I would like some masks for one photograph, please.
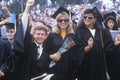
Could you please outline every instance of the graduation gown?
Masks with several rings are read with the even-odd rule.
[[[15,37],[14,42],[14,46],[13,50],[16,56],[18,56],[17,62],[19,63],[16,65],[16,74],[17,80],[24,80],[25,73],[25,69],[28,58],[29,53],[28,52],[30,48],[30,46],[28,46],[31,41],[32,40],[28,40],[31,38],[30,32],[30,28],[29,26],[26,32],[25,36],[24,38],[23,32],[23,28],[22,21],[20,20],[18,25],[17,26]]]
[[[74,65],[72,63],[72,58],[71,56],[70,58],[71,54],[72,49],[69,50],[61,55],[61,59],[58,61],[57,62],[55,66],[51,68],[51,73],[53,73],[55,77],[55,80],[73,80],[73,69],[72,71],[73,67],[70,65]],[[48,54],[50,55],[57,52],[62,45],[67,37],[72,37],[74,41],[74,34],[68,34],[65,38],[65,39],[61,39],[63,38],[59,35],[61,34],[51,33],[50,33],[47,39],[46,43],[46,47],[45,47],[47,51]]]
[[[113,58],[112,65],[110,66],[110,70],[111,80],[120,80],[120,45],[116,46],[115,47]]]
[[[11,61],[11,71],[6,75],[6,79],[9,80],[16,80],[15,67],[16,63],[15,62],[15,55],[13,51],[13,43],[14,41],[5,40],[8,41],[10,44],[10,49],[11,47],[10,51],[11,49],[11,54],[9,55],[11,55],[9,60]]]
[[[43,42],[43,51],[41,56],[40,59],[37,60],[37,56],[38,52],[37,51],[37,47],[35,43],[31,34],[30,33],[31,27],[28,26],[26,31],[25,38],[23,38],[23,29],[22,22],[20,22],[20,24],[18,26],[16,35],[14,43],[14,48],[15,46],[14,50],[19,57],[19,63],[17,68],[18,78],[17,80],[19,79],[20,80],[30,80],[31,78],[39,76],[45,72],[47,72],[48,68],[47,69],[48,65],[47,65],[49,61],[48,60],[48,56],[47,56],[45,51],[44,48],[45,44]]]
[[[0,80],[10,80],[7,78],[7,74],[11,72],[12,72],[12,66],[13,68],[12,62],[12,58],[11,51],[10,47],[11,49],[9,42],[1,39],[0,37],[0,70],[5,73],[5,76],[1,77]]]
[[[33,42],[29,44],[32,44],[28,46],[30,46],[29,52],[27,53],[29,53],[28,57],[29,57],[27,61],[27,65],[25,71],[25,80],[30,80],[32,78],[42,75],[44,73],[48,73],[49,68],[48,67],[49,62],[50,63],[48,54],[46,54],[46,52],[44,48],[45,44],[43,46],[43,50],[41,55],[39,59],[37,59],[38,55],[37,48],[38,50],[37,46],[33,40]]]
[[[113,43],[112,38],[109,31],[104,28],[100,27],[102,28],[95,28],[96,30],[94,38],[88,28],[84,27],[85,28],[81,28],[78,32],[77,30],[76,36],[78,36],[79,40],[79,44],[81,47],[80,53],[85,54],[82,64],[79,68],[78,70],[77,77],[78,75],[78,80],[106,80],[106,76],[105,72],[106,72],[105,68],[105,64],[103,54],[103,49],[104,51],[106,56],[108,56],[112,54],[113,47]],[[84,49],[88,44],[87,43],[89,42],[87,42],[90,37],[92,37],[94,41],[93,46],[89,52],[87,54]],[[100,34],[100,29],[102,32],[103,39],[104,45],[104,49],[102,48],[102,44]],[[108,60],[109,58],[106,57],[107,63],[109,63]]]

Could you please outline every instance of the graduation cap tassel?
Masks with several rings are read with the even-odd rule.
[[[72,19],[71,14],[69,10],[69,15],[71,21]]]

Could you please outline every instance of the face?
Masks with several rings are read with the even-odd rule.
[[[108,26],[109,30],[113,30],[114,26],[114,21],[110,19],[109,21],[108,19],[107,26]]]
[[[36,30],[34,34],[33,35],[33,36],[35,40],[38,44],[42,44],[45,40],[47,37],[47,35],[45,31],[43,30]]]
[[[58,17],[57,21],[60,28],[60,29],[65,30],[66,30],[67,26],[68,28],[69,23],[69,19],[67,17],[63,16],[59,18]]]
[[[93,15],[94,14],[88,13],[90,14],[86,14],[83,16],[84,20],[83,20],[86,26],[89,27],[93,27],[94,23],[95,23],[96,19]]]
[[[8,40],[13,40],[14,39],[15,31],[14,29],[10,29],[6,31],[6,33]]]

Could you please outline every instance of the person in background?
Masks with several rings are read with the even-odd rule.
[[[104,23],[105,27],[109,30],[111,31],[112,30],[118,30],[118,27],[116,17],[116,13],[112,12],[110,13],[109,13],[105,15],[104,16],[104,20],[105,18]]]
[[[4,25],[3,24],[7,23],[9,20],[2,15],[0,17],[0,37],[4,39],[6,39],[6,29]]]
[[[7,40],[9,41],[11,48],[11,52],[12,58],[11,57],[12,61],[13,68],[12,66],[13,70],[8,76],[8,79],[13,80],[11,79],[16,79],[15,74],[15,73],[16,64],[19,64],[15,61],[17,61],[17,57],[15,57],[15,55],[13,51],[13,47],[14,39],[15,31],[15,27],[14,23],[8,23],[4,24],[6,28],[6,32]]]
[[[13,72],[13,60],[12,56],[10,43],[8,41],[4,40],[1,38],[0,39],[0,80],[12,80],[8,77],[11,72]]]
[[[0,15],[0,22],[6,19],[5,18],[3,15]]]
[[[101,23],[103,18],[102,17],[100,13],[96,7],[95,7],[91,9],[86,9],[86,11],[85,11],[83,16],[83,20],[80,25],[79,28],[79,29],[76,33],[77,38],[78,36],[79,42],[79,43],[81,47],[80,53],[84,54],[84,57],[81,65],[78,69],[77,76],[78,80],[106,80],[106,67],[107,63],[105,63],[107,60],[107,58],[104,59],[104,55],[106,55],[107,56],[112,54],[114,46],[110,32],[101,25],[103,23]],[[104,46],[103,48],[102,44],[102,40],[103,40]]]
[[[7,38],[10,43],[12,50],[13,48],[13,44],[15,32],[15,27],[14,23],[8,23],[4,24],[6,27],[6,32]]]
[[[120,58],[119,60],[120,54],[120,34],[118,33],[119,34],[115,35],[114,34],[115,38],[113,38],[114,44],[115,49],[114,47],[114,53],[112,57],[112,61],[109,61],[113,63],[111,64],[109,69],[111,78],[111,80],[119,80],[120,78],[119,79],[120,69],[119,71],[120,65],[119,66],[120,62]],[[110,13],[109,13],[103,16],[105,16],[105,26],[111,33],[112,36],[112,31],[118,31],[119,33],[118,28],[118,27],[116,19],[116,13],[112,12]]]

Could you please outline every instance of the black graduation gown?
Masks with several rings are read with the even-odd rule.
[[[72,67],[71,68],[72,62],[71,64],[72,57],[69,56],[72,54],[70,54],[72,50],[68,50],[68,51],[62,54],[61,59],[57,62],[55,66],[51,68],[51,73],[54,73],[55,77],[55,80],[73,80],[73,76],[72,73],[73,75]],[[72,34],[67,35],[64,40],[63,38],[62,40],[62,36],[61,38],[60,34],[52,33],[50,33],[47,39],[46,44],[46,48],[47,52],[49,55],[57,52],[64,42],[64,41],[67,37],[71,37],[74,38],[74,35]]]
[[[84,57],[82,64],[79,68],[78,70],[77,77],[78,75],[78,80],[106,80],[105,69],[105,64],[104,60],[103,53],[102,45],[100,35],[100,29],[98,29],[96,28],[95,36],[93,37],[91,33],[88,28],[82,28],[76,33],[76,37],[77,35],[79,39],[79,45],[81,46],[81,50],[78,51],[82,54],[85,54]],[[104,44],[104,51],[106,55],[107,56],[111,55],[113,50],[113,43],[112,38],[109,31],[104,28],[101,28],[103,38]],[[87,54],[84,50],[84,47],[88,45],[87,42],[90,37],[92,37],[94,39],[94,43],[93,46],[89,52]],[[106,60],[109,61],[107,57],[106,56]]]
[[[38,53],[37,50],[38,49],[36,44],[34,43],[36,42],[29,43],[32,44],[28,46],[31,46],[28,53],[29,53],[28,57],[29,57],[27,61],[27,65],[25,71],[25,80],[30,80],[32,78],[42,75],[44,73],[48,73],[48,69],[50,69],[48,67],[49,61],[50,63],[49,58],[47,53],[46,55],[46,52],[44,48],[45,44],[43,44],[43,49],[41,57],[38,59],[37,58]]]
[[[115,47],[115,49],[113,57],[112,65],[110,67],[111,80],[120,80],[120,45],[119,45]]]
[[[34,77],[36,77],[44,73],[45,72],[47,72],[48,68],[48,61],[49,63],[48,56],[46,54],[45,50],[44,49],[45,43],[43,43],[43,52],[39,60],[37,60],[37,47],[34,42],[31,34],[30,33],[31,27],[28,26],[27,29],[24,40],[23,37],[23,33],[22,24],[21,22],[18,26],[16,35],[14,43],[15,44],[14,47],[15,47],[14,50],[19,57],[19,64],[17,70],[18,68],[18,76],[17,80],[29,80]]]
[[[18,64],[16,66],[16,74],[17,80],[24,80],[25,73],[25,69],[28,58],[29,53],[28,52],[30,48],[29,47],[31,46],[28,46],[31,41],[32,40],[28,40],[31,38],[30,32],[30,28],[29,26],[26,32],[25,36],[24,38],[23,31],[22,21],[20,20],[18,25],[17,26],[15,37],[14,42],[14,46],[13,50],[16,56],[18,56],[18,60],[17,58],[18,62],[17,60]]]
[[[11,72],[12,72],[12,66],[13,68],[12,61],[12,57],[10,47],[11,49],[9,42],[7,41],[5,41],[0,38],[0,70],[5,73],[5,76],[1,77],[0,80],[11,80],[9,79],[8,79],[7,75]]]
[[[6,79],[9,80],[16,80],[15,65],[16,65],[15,60],[15,55],[13,51],[13,42],[15,41],[11,41],[7,40],[10,44],[10,49],[11,47],[10,51],[11,49],[11,55],[10,53],[11,56],[9,60],[10,60],[12,64],[11,65],[11,72],[10,72],[6,75]]]

